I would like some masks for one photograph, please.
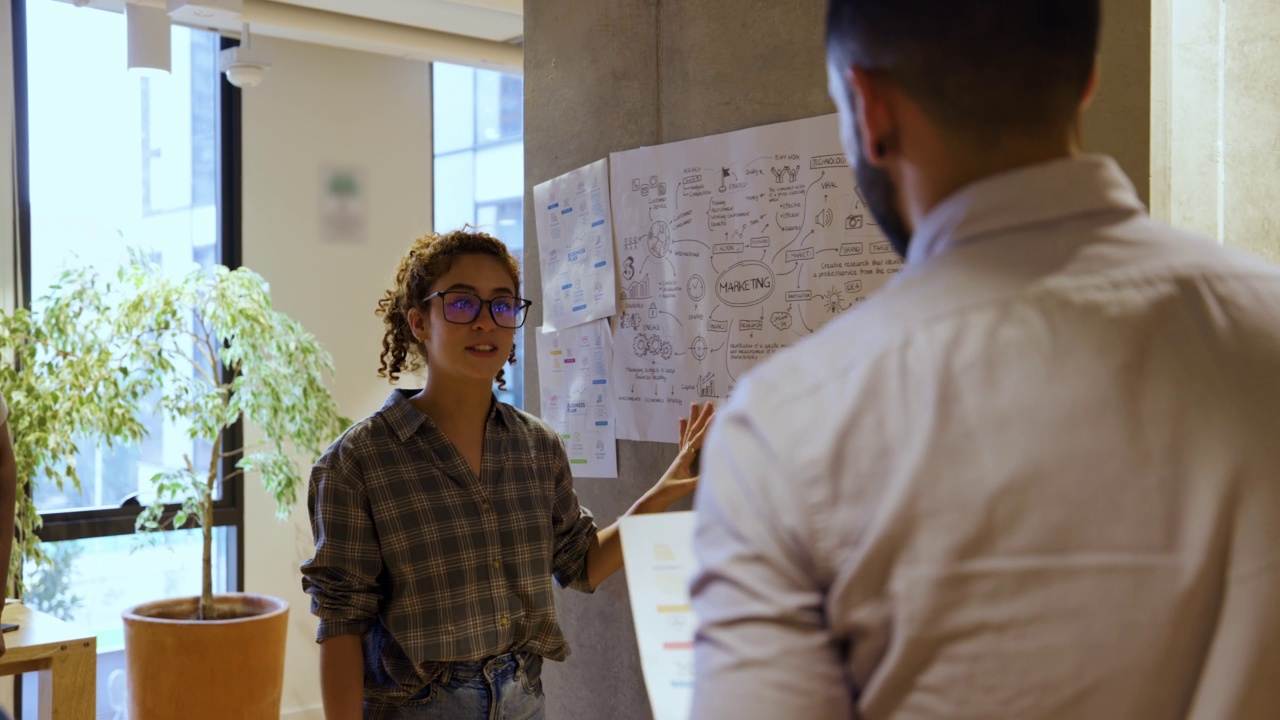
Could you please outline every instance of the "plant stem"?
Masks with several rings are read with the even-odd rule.
[[[199,620],[215,619],[212,577],[212,534],[214,522],[214,491],[217,477],[222,437],[220,430],[214,440],[207,480],[207,485],[203,500],[202,515],[202,537],[203,543],[202,566],[202,591],[199,609]]]

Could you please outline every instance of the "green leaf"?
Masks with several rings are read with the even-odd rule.
[[[238,467],[258,476],[282,518],[296,505],[303,480],[297,463],[310,464],[346,425],[325,383],[333,374],[332,358],[299,323],[272,308],[267,281],[249,269],[217,266],[207,273],[194,266],[183,275],[168,275],[136,247],[109,283],[91,266],[69,268],[33,305],[35,310],[0,311],[0,347],[13,356],[0,365],[0,383],[13,410],[9,419],[18,470],[17,540],[10,568],[23,554],[37,564],[48,560],[35,533],[42,524],[28,488],[33,482],[81,488],[75,460],[79,444],[111,446],[140,442],[148,434],[143,418],[154,412],[189,429],[190,438],[206,441],[219,453],[224,430],[240,420],[254,426],[262,443],[239,458]],[[173,521],[180,525],[194,517],[199,524],[213,483],[207,468],[182,468],[151,475],[157,503],[172,502],[181,506]],[[161,529],[163,505],[153,503],[140,513],[135,526],[144,533]],[[220,373],[224,366],[233,376],[224,386]]]

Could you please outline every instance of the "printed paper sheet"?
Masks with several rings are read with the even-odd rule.
[[[835,114],[614,154],[610,158],[613,217],[622,298],[617,322],[613,373],[618,409],[618,438],[677,443],[677,421],[691,402],[726,398],[744,371],[816,330],[884,284],[903,264],[879,230],[854,182],[851,167],[840,145]]]
[[[619,521],[630,600],[643,672],[655,720],[687,720],[691,708],[694,674],[692,653],[695,619],[689,604],[688,587],[695,568],[693,550],[694,512],[667,513],[625,516]]]
[[[537,336],[538,370],[541,393],[541,417],[552,426],[564,441],[574,477],[617,478],[616,440],[612,391],[609,380],[612,349],[612,337],[608,320],[599,320],[560,331],[541,329]]]
[[[544,326],[557,331],[616,314],[616,291],[607,158],[596,162],[535,186],[533,190],[537,235],[542,276]]]

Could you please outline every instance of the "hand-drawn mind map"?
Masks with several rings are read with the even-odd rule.
[[[885,283],[903,264],[879,230],[854,182],[851,166],[841,149],[835,114],[613,154],[610,164],[615,246],[621,294],[615,326],[613,377],[620,439],[678,442],[678,420],[691,402],[725,399],[745,370],[814,331]]]

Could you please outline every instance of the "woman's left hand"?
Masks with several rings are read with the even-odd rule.
[[[687,495],[696,488],[699,478],[695,464],[704,439],[714,415],[714,408],[709,402],[701,404],[695,403],[691,405],[689,417],[679,419],[680,450],[676,458],[654,488],[655,493],[673,502]]]

